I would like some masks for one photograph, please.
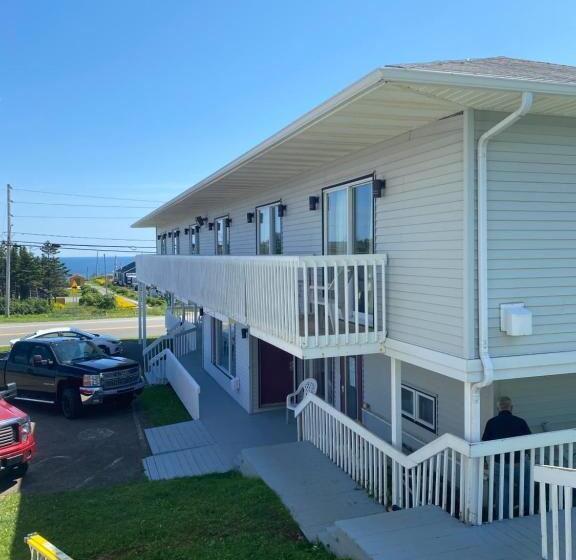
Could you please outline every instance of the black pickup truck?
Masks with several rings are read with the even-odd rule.
[[[22,340],[15,343],[7,357],[0,360],[0,389],[7,387],[9,383],[16,383],[18,390],[17,398],[21,400],[58,404],[66,418],[75,418],[80,416],[84,405],[100,404],[106,399],[115,399],[124,404],[129,404],[135,395],[141,392],[144,382],[137,362],[123,357],[110,357],[90,341],[70,339],[62,338]]]

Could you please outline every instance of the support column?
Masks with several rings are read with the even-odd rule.
[[[138,342],[141,347],[142,343],[142,323],[141,294],[141,284],[139,281],[137,284],[137,288],[138,292],[137,294],[138,314]]]
[[[466,495],[465,499],[466,503],[465,513],[466,521],[471,524],[481,524],[483,496],[481,494],[481,488],[479,482],[483,467],[482,460],[478,458],[469,458],[464,462],[466,487]],[[473,383],[465,382],[464,387],[464,436],[467,442],[477,442],[481,440],[481,406],[480,391],[474,390]]]
[[[144,349],[147,345],[147,288],[145,284],[141,283],[140,288],[141,288],[142,306],[142,348]]]
[[[391,433],[392,444],[400,450],[402,447],[402,422],[401,399],[401,361],[394,358],[391,358]]]

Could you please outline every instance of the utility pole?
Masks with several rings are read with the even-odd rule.
[[[98,269],[99,261],[99,253],[100,252],[96,251],[96,272],[95,276],[98,277],[99,267]]]
[[[6,316],[10,316],[10,301],[11,281],[10,277],[11,273],[11,230],[12,226],[11,221],[11,192],[12,188],[10,184],[7,184],[7,231],[6,254],[6,274],[5,297],[5,312]]]
[[[105,294],[108,295],[108,290],[107,275],[106,260],[106,256],[105,252],[103,256],[104,268],[104,278]]]

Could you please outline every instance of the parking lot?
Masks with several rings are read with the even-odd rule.
[[[29,471],[23,479],[5,478],[0,479],[0,494],[17,491],[28,492],[51,492],[105,486],[141,479],[143,475],[141,459],[149,453],[136,412],[138,406],[137,401],[129,408],[122,408],[114,403],[85,408],[82,418],[67,421],[56,406],[15,400],[16,406],[31,416],[37,443],[37,452],[30,465]],[[126,350],[127,357],[137,357],[135,344],[128,344]]]

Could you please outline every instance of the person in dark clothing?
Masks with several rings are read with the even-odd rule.
[[[481,441],[488,441],[528,435],[532,433],[525,420],[512,414],[513,406],[510,397],[500,397],[497,403],[499,414],[487,421]],[[497,472],[494,478],[494,504],[496,517],[499,517],[499,482],[498,469],[504,469],[504,480],[502,512],[504,518],[510,517],[509,513],[509,501],[510,455],[506,454],[504,464],[500,465],[500,455],[495,455],[495,461]],[[515,452],[514,457],[513,475],[514,479],[514,509],[518,507],[519,503],[520,483],[520,452]],[[528,460],[524,464],[524,502],[526,510],[528,504],[530,477]]]
[[[525,420],[512,414],[513,406],[511,399],[508,397],[500,397],[498,400],[498,415],[488,420],[482,437],[482,441],[488,441],[531,434],[531,430]]]

